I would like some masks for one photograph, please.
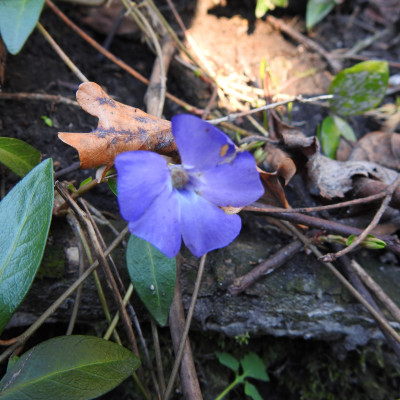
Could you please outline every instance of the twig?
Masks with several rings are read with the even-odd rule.
[[[84,237],[84,235],[78,222],[75,216],[70,211],[66,217],[68,222],[73,230],[78,241],[79,255],[79,277],[84,271],[85,264],[83,252],[83,247],[81,241]],[[71,335],[73,331],[77,317],[79,309],[82,293],[83,288],[83,284],[78,287],[76,292],[74,304],[66,334],[67,335]]]
[[[257,280],[266,275],[271,273],[281,266],[289,259],[293,257],[303,246],[300,240],[296,240],[291,243],[285,246],[266,260],[254,268],[246,274],[240,277],[235,279],[233,283],[229,286],[228,291],[231,295],[237,295],[243,291]]]
[[[79,69],[66,54],[51,36],[41,24],[42,23],[38,22],[37,27],[40,32],[53,48],[63,61],[68,67],[76,76],[81,82],[87,82],[88,80],[85,76]]]
[[[266,20],[276,29],[280,30],[285,33],[298,42],[302,44],[309,49],[316,52],[322,56],[328,63],[330,67],[334,73],[338,73],[342,69],[342,65],[329,53],[323,48],[318,44],[294,29],[287,24],[283,20],[275,18],[271,15],[267,15]]]
[[[40,327],[64,302],[91,274],[99,265],[99,261],[97,259],[69,288],[65,290],[53,304],[22,334],[17,337],[15,343],[0,355],[0,363],[6,359],[10,354],[36,332]],[[120,243],[128,232],[129,231],[128,227],[125,227],[118,237],[111,243],[104,253],[106,256],[112,252]]]
[[[327,261],[331,262],[345,254],[346,254],[355,249],[367,236],[376,226],[379,222],[383,214],[387,208],[391,200],[392,195],[397,188],[400,183],[400,177],[387,188],[388,193],[386,196],[377,212],[376,212],[374,217],[367,227],[363,230],[361,234],[357,236],[351,244],[343,249],[336,253],[330,253],[323,256],[322,261],[327,262]]]
[[[86,41],[93,47],[102,54],[121,68],[137,79],[141,82],[147,85],[149,84],[149,80],[135,70],[123,61],[119,59],[88,35],[80,28],[74,23],[50,0],[46,0],[46,4],[51,8],[54,13],[58,16],[69,26],[76,32]],[[201,115],[203,111],[192,105],[181,100],[175,96],[167,92],[166,97],[173,101],[177,104],[184,108],[185,110],[194,114]]]
[[[56,103],[60,103],[80,107],[78,103],[74,100],[59,95],[55,95],[38,93],[27,93],[23,92],[17,93],[10,93],[0,92],[0,100],[19,100],[17,101],[23,100],[46,101],[50,101]]]
[[[328,262],[323,263],[341,282],[351,293],[369,312],[380,326],[388,332],[393,338],[396,342],[400,343],[400,337],[399,335],[379,312],[374,309],[364,298],[344,277],[335,267],[332,263]],[[284,225],[290,230],[302,241],[304,245],[308,248],[321,260],[322,254],[315,245],[314,245],[297,229],[291,224],[283,221]]]
[[[174,364],[163,399],[168,400],[171,394],[177,373],[181,364],[181,381],[185,400],[201,400],[202,396],[197,376],[189,342],[187,338],[198,294],[206,260],[206,254],[201,259],[199,268],[186,320],[185,322],[184,312],[182,302],[180,284],[180,280],[181,260],[177,260],[177,275],[173,300],[170,312],[170,329],[176,356]]]
[[[162,356],[161,352],[159,339],[157,327],[156,323],[152,317],[150,319],[151,323],[151,327],[154,346],[154,350],[155,354],[157,371],[158,380],[160,387],[161,393],[164,393],[166,388],[165,385],[165,380],[162,362]]]
[[[233,121],[239,117],[245,116],[267,110],[276,108],[280,106],[288,104],[293,102],[304,103],[309,103],[317,101],[333,99],[333,95],[322,95],[309,98],[304,98],[300,95],[290,98],[290,99],[265,105],[260,107],[245,111],[237,113],[233,113],[227,116],[216,119],[206,121],[215,125],[227,121]]]
[[[397,306],[386,294],[383,290],[373,279],[361,266],[356,260],[352,260],[351,265],[361,279],[364,283],[376,296],[398,322],[400,322],[400,310]]]
[[[338,260],[342,265],[347,276],[350,282],[355,288],[368,302],[377,312],[381,313],[381,311],[368,290],[364,285],[359,276],[355,271],[350,262],[349,258],[345,255]],[[387,341],[388,345],[391,347],[398,357],[400,357],[400,344],[384,329],[380,328]],[[334,248],[339,246],[338,245],[334,245]]]
[[[360,235],[363,231],[362,229],[356,228],[336,222],[299,213],[273,212],[266,211],[265,214],[273,218],[292,222],[294,223],[332,232],[345,236],[356,235]],[[372,232],[376,237],[386,242],[387,248],[397,254],[400,254],[400,244],[398,240],[388,235],[382,235]],[[258,206],[248,206],[242,209],[248,211],[260,212],[264,213],[264,209],[268,210],[267,206],[264,208],[260,203],[254,203]]]

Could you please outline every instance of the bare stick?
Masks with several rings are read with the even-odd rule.
[[[281,101],[280,102],[272,103],[256,108],[246,111],[231,114],[227,116],[216,119],[206,121],[215,125],[227,121],[233,121],[239,117],[245,116],[262,111],[268,110],[270,109],[274,109],[282,105],[286,105],[293,102],[304,103],[310,103],[319,101],[324,100],[328,100],[333,98],[333,95],[322,95],[309,98],[304,98],[300,95],[294,97],[290,99]]]
[[[6,359],[12,352],[28,339],[31,335],[35,333],[40,327],[64,302],[91,274],[99,265],[98,259],[59,297],[31,326],[27,330],[16,338],[14,345],[10,347],[0,355],[0,363]],[[129,231],[128,227],[125,227],[118,237],[114,240],[104,253],[106,256],[112,252],[120,243],[124,238]]]
[[[379,312],[375,310],[361,294],[355,289],[335,267],[331,262],[323,263],[341,282],[351,293],[369,312],[380,326],[388,332],[393,338],[396,342],[400,343],[400,336]],[[291,224],[284,221],[282,221],[286,227],[294,233],[304,244],[308,248],[320,259],[322,257],[322,253],[318,249],[318,248],[309,241],[307,237],[303,235],[300,231]]]
[[[192,355],[190,344],[187,338],[194,309],[195,304],[200,286],[201,279],[204,269],[206,254],[201,259],[201,260],[188,313],[187,318],[185,323],[184,311],[182,303],[180,283],[181,260],[177,260],[177,275],[175,287],[174,298],[171,306],[169,324],[175,352],[176,356],[173,368],[163,400],[168,400],[171,394],[177,373],[181,364],[181,380],[185,400],[201,400],[202,396],[200,388]]]
[[[351,265],[361,279],[364,283],[371,290],[387,309],[396,320],[400,323],[400,310],[394,302],[390,299],[379,285],[373,279],[361,266],[356,260],[352,260]]]
[[[149,80],[135,70],[123,61],[119,59],[88,35],[68,18],[51,0],[46,0],[46,3],[52,10],[58,16],[69,26],[94,48],[110,60],[134,77],[143,83],[147,85],[149,84]],[[177,104],[184,108],[185,110],[194,114],[201,115],[203,111],[181,100],[175,96],[167,92],[166,97],[173,101]]]
[[[38,22],[37,27],[40,32],[68,67],[77,77],[81,82],[87,82],[88,80],[85,76],[79,69],[66,54],[47,31],[45,29],[41,24],[42,23]]]
[[[380,207],[376,213],[374,217],[367,227],[363,231],[351,244],[340,251],[336,253],[330,253],[323,256],[322,261],[327,262],[327,261],[331,262],[343,255],[348,253],[356,248],[367,236],[376,226],[379,223],[380,219],[387,208],[391,200],[393,192],[395,191],[398,186],[400,182],[400,177],[388,187],[388,195],[384,199]]]
[[[231,295],[237,295],[243,291],[257,280],[266,275],[273,272],[282,265],[302,248],[303,244],[298,240],[296,240],[291,243],[287,245],[282,248],[277,252],[271,256],[265,261],[254,268],[246,274],[240,277],[235,279],[233,283],[229,286],[228,291]]]
[[[298,42],[302,44],[309,49],[316,52],[322,56],[328,63],[330,67],[334,73],[338,73],[342,68],[341,63],[337,60],[328,52],[321,46],[309,38],[294,29],[287,24],[282,20],[276,18],[269,14],[266,19],[274,28],[280,30],[288,35]]]
[[[57,103],[61,103],[74,106],[80,107],[77,101],[69,99],[69,98],[58,95],[45,94],[39,93],[27,93],[23,92],[17,93],[10,93],[0,92],[0,100],[17,100],[19,101],[24,100],[47,101]]]

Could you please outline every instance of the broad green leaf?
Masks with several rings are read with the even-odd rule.
[[[73,335],[53,338],[38,345],[22,355],[8,370],[6,374],[0,382],[0,399],[5,400],[83,400],[96,398],[114,388],[135,371],[140,366],[140,361],[132,352],[117,344],[93,336]]]
[[[244,386],[245,394],[250,397],[254,400],[263,400],[263,399],[257,389],[254,385],[247,381],[245,381]]]
[[[244,356],[240,363],[243,369],[243,372],[246,377],[249,377],[264,381],[269,381],[269,377],[266,371],[266,367],[264,363],[261,358],[254,353],[251,352]]]
[[[6,137],[0,137],[0,163],[3,164],[20,177],[24,176],[40,162],[40,152],[24,141],[18,139]]]
[[[366,61],[357,64],[340,72],[334,79],[329,89],[329,93],[334,95],[334,98],[330,101],[333,112],[342,115],[355,115],[360,114],[377,106],[385,96],[388,85],[389,74],[388,63],[384,61]]]
[[[1,226],[0,233],[0,333],[16,309],[22,301],[30,287],[42,259],[50,224],[53,205],[53,164],[51,159],[47,159],[37,166],[12,189],[0,203],[0,222]]]
[[[167,323],[170,307],[173,298],[176,275],[176,262],[175,258],[168,258],[156,248],[148,242],[131,234],[128,244],[126,254],[128,271],[133,285],[139,296],[148,310],[157,322],[163,326]]]
[[[9,52],[14,55],[18,53],[21,49],[37,23],[45,0],[0,0],[0,32],[3,40]]]
[[[306,11],[306,25],[307,29],[311,28],[327,16],[334,7],[336,3],[336,0],[308,0]]]
[[[336,159],[336,152],[340,141],[340,137],[342,136],[351,141],[355,141],[356,139],[354,132],[351,127],[346,121],[341,118],[337,116],[329,116],[324,119],[322,124],[321,129],[319,133],[321,140],[322,144],[322,148],[325,154],[332,159]]]
[[[222,352],[217,352],[215,353],[220,363],[234,371],[238,371],[240,365],[238,360],[234,357],[228,353]]]

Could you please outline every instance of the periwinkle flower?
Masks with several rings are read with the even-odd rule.
[[[172,130],[183,165],[169,165],[163,157],[155,153],[146,151],[137,151],[122,153],[116,157],[115,164],[117,170],[118,198],[121,214],[129,223],[130,232],[152,244],[169,257],[174,257],[180,249],[182,239],[191,252],[198,257],[212,250],[226,246],[234,240],[241,230],[241,219],[237,214],[229,215],[221,207],[243,207],[258,199],[264,192],[253,156],[246,151],[237,152],[233,142],[222,132],[212,125],[194,116],[183,114],[172,118]]]

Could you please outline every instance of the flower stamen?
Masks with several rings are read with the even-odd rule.
[[[189,177],[187,173],[183,167],[179,166],[174,166],[171,170],[172,185],[177,189],[182,189],[188,183],[189,179]]]

